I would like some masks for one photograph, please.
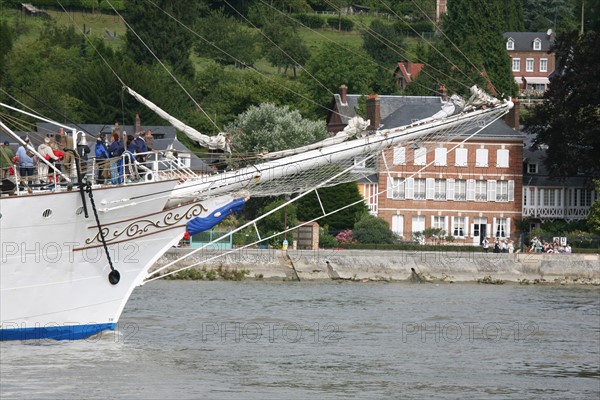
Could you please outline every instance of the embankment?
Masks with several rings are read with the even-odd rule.
[[[299,250],[273,250],[245,249],[240,251],[214,258],[226,251],[214,250],[203,250],[188,257],[168,269],[172,270],[191,265],[197,265],[193,268],[249,270],[248,278],[288,280],[337,280],[370,281],[405,281],[416,280],[436,282],[478,282],[492,283],[509,282],[532,283],[562,283],[600,284],[600,255],[580,254],[531,254],[527,253],[505,254],[443,251],[439,252],[329,249],[315,251]],[[192,251],[185,248],[173,248],[155,264],[156,269]]]

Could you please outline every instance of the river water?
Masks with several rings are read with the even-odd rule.
[[[116,331],[80,341],[1,342],[0,364],[0,398],[20,398],[259,399],[409,399],[413,398],[600,399],[600,291],[598,287],[452,284],[365,283],[157,281],[135,290]]]

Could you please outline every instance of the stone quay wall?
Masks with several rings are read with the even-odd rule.
[[[438,252],[426,251],[356,250],[333,249],[308,250],[243,249],[223,256],[228,250],[202,250],[178,262],[168,270],[173,270],[192,265],[196,268],[242,270],[249,270],[247,278],[287,280],[331,280],[380,281],[478,282],[489,283],[513,282],[526,283],[579,283],[600,284],[600,254],[552,254],[518,253],[514,254],[442,251]],[[158,268],[193,251],[188,248],[173,248],[160,258],[153,268]]]

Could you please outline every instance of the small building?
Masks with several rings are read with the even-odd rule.
[[[29,16],[45,18],[46,19],[50,19],[50,15],[45,11],[39,9],[30,3],[21,3],[21,8],[24,13]]]
[[[400,91],[404,91],[409,83],[410,84],[413,80],[417,78],[424,66],[424,64],[418,63],[413,63],[409,61],[398,61],[394,73],[394,78],[397,86]]]

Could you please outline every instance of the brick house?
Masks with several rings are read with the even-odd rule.
[[[421,232],[427,228],[440,228],[456,238],[456,242],[478,245],[485,236],[496,237],[517,237],[518,223],[522,218],[523,152],[524,136],[502,121],[497,121],[463,144],[459,143],[472,132],[465,133],[462,137],[442,142],[413,142],[387,149],[374,165],[369,181],[358,182],[364,196],[372,212],[389,223],[392,230],[404,240],[412,240],[413,232]],[[372,126],[387,128],[404,125],[435,114],[443,104],[441,97],[397,96],[370,96],[366,104]],[[327,123],[340,124],[355,115],[354,111],[360,96],[346,94],[344,89],[334,96],[334,108]],[[518,119],[514,115],[508,120],[518,123]]]
[[[555,53],[551,51],[555,37],[550,29],[546,32],[505,32],[504,34],[506,49],[511,60],[511,64],[514,78],[521,90],[533,94],[541,95],[546,90],[549,83],[549,77],[555,69]]]

